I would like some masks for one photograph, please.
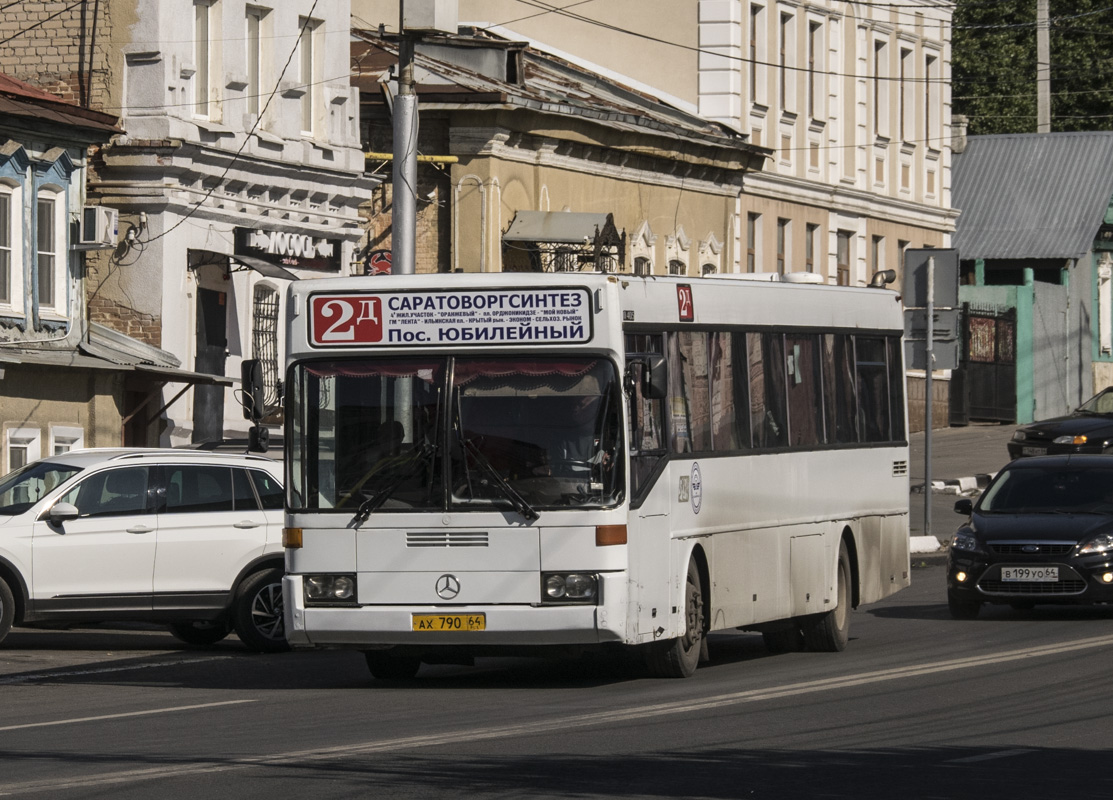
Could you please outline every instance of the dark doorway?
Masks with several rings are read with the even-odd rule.
[[[195,370],[202,373],[224,376],[227,353],[227,293],[219,291],[200,288],[198,293],[196,335],[197,339]],[[194,390],[193,432],[192,441],[196,443],[223,440],[224,388],[218,385],[197,385]]]
[[[1012,423],[1017,419],[1016,402],[1016,309],[978,309],[965,306],[963,315],[964,345],[960,367],[952,384],[952,424],[964,424],[969,420],[994,421]]]

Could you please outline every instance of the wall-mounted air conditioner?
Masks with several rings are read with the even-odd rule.
[[[111,248],[116,246],[118,241],[118,209],[101,206],[84,206],[82,214],[79,235],[79,246],[86,248]]]

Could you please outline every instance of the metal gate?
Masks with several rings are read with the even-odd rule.
[[[964,309],[964,331],[961,369],[967,419],[1004,422],[1017,422],[1016,351],[1016,309],[977,308],[966,305]]]

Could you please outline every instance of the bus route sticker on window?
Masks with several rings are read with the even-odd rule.
[[[692,289],[690,285],[686,284],[678,284],[677,289],[678,315],[679,322],[689,322],[694,321],[694,302]]]
[[[547,287],[541,288],[396,292],[337,294],[314,294],[309,299],[310,345],[317,347],[401,346],[442,346],[520,343],[531,344],[582,344],[592,340],[592,307],[589,290],[582,287]]]

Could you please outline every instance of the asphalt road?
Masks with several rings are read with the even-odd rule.
[[[313,652],[266,656],[250,654],[233,638],[212,649],[188,648],[160,631],[14,631],[0,650],[0,796],[68,798],[306,797],[807,798],[1113,797],[1113,781],[1103,763],[1113,737],[1113,694],[1106,688],[1113,649],[1113,611],[988,608],[976,622],[952,622],[945,609],[941,566],[914,569],[911,588],[852,615],[852,640],[844,653],[767,654],[758,635],[735,633],[713,635],[710,661],[686,681],[653,680],[633,673],[621,658],[562,661],[491,659],[472,667],[426,666],[413,682],[375,682],[355,652]]]

